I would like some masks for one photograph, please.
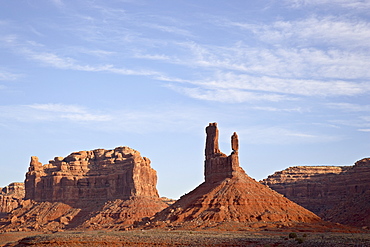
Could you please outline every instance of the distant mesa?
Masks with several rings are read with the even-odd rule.
[[[282,171],[276,172],[261,182],[295,202],[308,209],[320,216],[325,220],[357,227],[370,228],[370,158],[365,158],[358,161],[352,166],[297,166],[288,168]]]
[[[216,123],[210,123],[206,130],[205,165],[205,181],[192,191],[184,195],[176,202],[171,206],[156,214],[153,218],[140,223],[148,228],[163,227],[179,229],[189,229],[198,228],[207,229],[211,228],[234,229],[242,229],[266,227],[279,228],[288,227],[299,224],[311,224],[322,223],[321,219],[313,213],[307,210],[260,183],[249,177],[239,165],[238,151],[239,147],[238,137],[235,132],[231,138],[231,147],[233,151],[230,155],[226,155],[219,150],[218,139],[218,129]]]

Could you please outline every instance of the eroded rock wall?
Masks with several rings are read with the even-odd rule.
[[[159,196],[156,188],[157,178],[156,171],[151,168],[149,159],[141,156],[139,152],[127,147],[118,147],[113,150],[98,149],[91,151],[74,152],[66,157],[56,157],[47,164],[43,165],[36,156],[31,157],[29,170],[26,174],[25,189],[20,197],[25,199],[20,199],[18,203],[13,205],[0,219],[0,231],[55,231],[78,228],[89,229],[114,228],[125,228],[134,222],[146,217],[150,217],[168,206]],[[9,196],[17,186],[13,185],[2,189]]]
[[[0,188],[0,213],[8,213],[19,206],[21,202],[25,195],[25,192],[24,183],[12,183],[7,186]]]
[[[104,201],[118,199],[126,200],[133,196],[139,196],[158,197],[158,193],[156,188],[157,178],[156,171],[151,168],[149,159],[141,156],[139,152],[128,147],[118,147],[113,150],[98,149],[91,151],[85,151],[75,152],[65,157],[56,157],[47,164],[43,165],[39,162],[37,157],[33,156],[31,159],[29,170],[26,175],[25,186],[26,189],[25,198],[41,202],[45,201],[52,202],[63,202],[72,205],[85,201]]]
[[[370,190],[370,158],[366,158],[356,162],[354,166],[303,166],[291,167],[275,173],[262,181],[261,182],[292,200],[322,217],[324,219],[344,224],[355,226],[366,226],[370,227],[370,220],[364,220],[369,218],[370,208],[369,198]]]

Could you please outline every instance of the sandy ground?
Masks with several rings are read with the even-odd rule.
[[[271,246],[336,246],[354,246],[358,247],[363,246],[370,246],[370,233],[309,233],[297,232],[297,238],[289,238],[289,233],[277,232],[226,232],[204,231],[181,231],[147,230],[143,231],[139,230],[131,231],[70,231],[46,234],[33,232],[22,232],[0,233],[0,246],[87,246],[91,247],[96,246],[261,246],[266,247]]]

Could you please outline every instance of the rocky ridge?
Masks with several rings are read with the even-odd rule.
[[[303,166],[291,167],[275,173],[262,181],[261,182],[295,202],[312,211],[326,220],[358,227],[370,227],[370,186],[370,158],[366,158],[356,162],[353,166],[335,167],[337,166]]]

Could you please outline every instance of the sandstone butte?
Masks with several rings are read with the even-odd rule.
[[[325,220],[357,227],[370,228],[370,158],[365,158],[358,161],[352,166],[297,166],[288,168],[282,171],[276,172],[261,182],[295,202],[310,210],[320,216]]]
[[[285,229],[293,227],[297,228],[308,229],[322,230],[331,224],[321,220],[317,215],[300,206],[273,190],[249,177],[239,165],[238,150],[239,148],[238,137],[236,133],[232,134],[231,141],[232,153],[228,156],[219,150],[218,139],[218,129],[216,123],[210,123],[206,130],[207,137],[206,138],[204,173],[205,181],[192,191],[184,195],[172,205],[158,213],[153,217],[138,224],[146,228],[198,229],[246,230],[266,228],[267,229]]]
[[[66,157],[56,157],[47,164],[42,165],[35,156],[31,157],[29,170],[26,174],[25,185],[25,198],[17,204],[20,204],[0,221],[0,230],[5,231],[18,230],[22,231],[39,230],[48,230],[52,231],[78,227],[97,229],[98,228],[118,228],[125,227],[145,217],[151,216],[169,205],[160,199],[156,188],[157,178],[156,171],[151,168],[149,159],[141,156],[139,152],[128,147],[118,147],[113,150],[98,149],[91,151],[74,152]]]

